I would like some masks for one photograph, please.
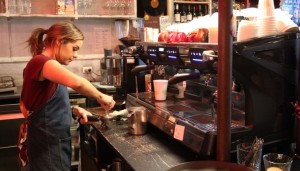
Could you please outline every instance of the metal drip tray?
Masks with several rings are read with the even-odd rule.
[[[179,111],[191,112],[196,111],[200,113],[205,112],[205,113],[210,110],[210,106],[206,104],[202,103],[197,103],[197,104],[193,102],[187,102],[185,105],[179,104],[168,106],[167,109],[168,110],[171,112],[181,112]]]
[[[182,105],[179,104],[179,105],[168,106],[167,109],[168,110],[171,112],[188,111],[194,111],[196,110],[189,107]]]
[[[148,109],[149,115],[149,123],[155,126],[163,132],[173,137],[177,134],[176,132],[176,128],[180,127],[184,128],[182,143],[197,153],[202,153],[205,155],[212,155],[213,151],[209,151],[214,149],[206,148],[213,145],[217,134],[217,114],[212,115],[212,107],[208,104],[190,99],[181,100],[174,98],[174,94],[168,93],[167,100],[163,101],[155,101],[153,93],[145,92],[143,93],[135,94],[135,93],[127,95],[127,102],[133,105],[142,106]],[[233,112],[233,118],[239,120],[232,120],[231,125],[232,132],[248,132],[250,128],[248,128],[243,125],[244,117],[244,113],[238,112]]]
[[[190,118],[194,120],[195,120],[195,121],[200,123],[203,124],[214,124],[214,118],[213,120],[212,116],[206,115],[197,115]]]
[[[217,127],[217,119],[215,119],[210,115],[197,115],[190,118],[191,119],[198,123],[197,126],[199,128],[205,129],[206,130],[215,131]],[[240,128],[244,127],[244,126],[237,122],[233,121],[232,120],[231,127],[232,129],[236,128]]]

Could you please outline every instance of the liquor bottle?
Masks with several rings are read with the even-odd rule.
[[[182,4],[182,8],[180,18],[180,22],[182,23],[186,23],[187,21],[187,16],[185,6],[186,5]]]
[[[197,11],[196,10],[197,6],[195,5],[193,5],[192,15],[192,19],[197,19]]]
[[[188,22],[192,21],[192,13],[190,7],[190,5],[188,5],[187,12],[187,22]]]
[[[180,14],[181,16],[179,9],[179,4],[177,4],[175,5],[174,14],[174,22],[176,23],[180,23]]]
[[[198,10],[197,13],[198,11],[197,15],[199,19],[202,15],[203,17],[202,8],[201,4],[200,3],[198,6]]]
[[[202,11],[202,15],[207,15],[208,14],[207,5],[203,5]]]

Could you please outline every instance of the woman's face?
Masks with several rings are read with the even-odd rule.
[[[59,47],[58,48],[57,54],[56,56],[56,60],[60,63],[64,65],[67,65],[72,61],[77,58],[78,52],[81,47],[82,47],[83,42],[82,40],[78,40],[74,42],[61,43]]]

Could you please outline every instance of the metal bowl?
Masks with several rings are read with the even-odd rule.
[[[119,39],[126,47],[133,46],[134,46],[136,41],[140,41],[140,39],[134,38],[129,38],[126,37]]]

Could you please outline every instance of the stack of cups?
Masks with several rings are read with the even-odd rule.
[[[277,32],[276,27],[276,23],[274,3],[273,0],[259,0],[258,7],[257,25],[258,27],[258,37],[261,37],[276,34]]]
[[[293,31],[297,31],[298,29],[298,27],[296,23],[294,23],[293,19],[292,21],[290,15],[285,11],[279,10],[281,9],[277,9],[275,10],[276,22],[276,27],[278,32],[284,32]]]
[[[239,24],[238,26],[237,39],[238,43],[240,41],[242,41],[256,37],[257,37],[257,25],[255,21],[242,20]]]

